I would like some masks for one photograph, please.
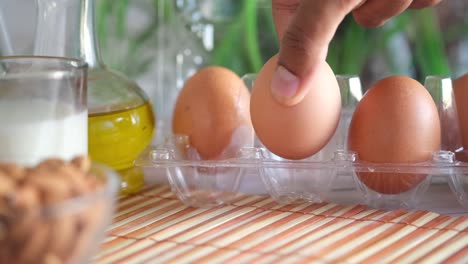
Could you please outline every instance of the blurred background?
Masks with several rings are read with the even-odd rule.
[[[277,52],[278,44],[271,14],[270,0],[96,0],[96,31],[103,58],[107,65],[122,72],[136,81],[147,93],[153,102],[155,110],[160,119],[170,119],[174,100],[185,79],[199,68],[208,65],[220,65],[228,67],[240,75],[257,72],[268,58]],[[428,75],[449,75],[454,78],[468,72],[468,0],[446,0],[436,7],[418,11],[407,11],[391,20],[383,27],[372,29],[363,28],[357,25],[351,17],[347,17],[338,30],[329,50],[328,61],[336,74],[359,74],[365,90],[377,80],[389,75],[398,74],[408,75],[421,81]],[[35,7],[32,0],[0,0],[0,7],[6,27],[12,37],[15,54],[29,53],[34,35]]]

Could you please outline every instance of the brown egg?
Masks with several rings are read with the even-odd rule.
[[[349,140],[348,145],[349,149],[356,152],[361,161],[376,163],[416,163],[430,160],[433,152],[440,149],[441,135],[440,123],[437,108],[430,94],[418,81],[402,76],[393,76],[381,80],[369,89],[357,106],[352,118],[349,130]],[[398,173],[373,173],[361,172],[357,174],[363,183],[375,191],[386,194],[395,194],[408,191],[425,179],[426,175],[422,175]]]
[[[468,73],[454,81],[453,85],[454,87],[454,91],[457,108],[462,138],[463,146],[464,150],[468,150]]]
[[[310,82],[309,90],[301,102],[293,106],[284,106],[275,101],[270,90],[271,81],[277,62],[277,54],[266,63],[258,74],[253,86],[250,107],[252,122],[256,133],[260,141],[274,154],[287,159],[303,159],[313,155],[323,148],[334,134],[339,121],[341,109],[341,100],[339,87],[335,75],[325,61],[319,66],[315,75]]]
[[[209,66],[200,70],[187,80],[177,99],[174,111],[173,120],[173,134],[187,135],[191,144],[198,152],[202,159],[218,159],[221,155],[227,151],[234,152],[244,145],[253,142],[253,130],[250,118],[249,110],[250,96],[249,92],[243,81],[235,73],[228,69],[216,66]]]

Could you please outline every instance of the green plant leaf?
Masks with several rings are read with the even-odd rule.
[[[412,12],[413,17],[413,23],[415,28],[414,33],[412,36],[412,41],[415,53],[415,61],[420,72],[420,78],[422,79],[429,75],[450,75],[450,67],[445,53],[445,49],[442,36],[441,31],[437,22],[437,18],[433,8],[428,8],[423,10]]]
[[[257,24],[257,1],[244,1],[244,9],[245,25],[246,25],[245,29],[245,33],[246,37],[245,44],[248,56],[248,60],[250,65],[248,72],[256,72],[260,70],[263,64],[261,54],[259,47]]]
[[[96,25],[99,42],[102,47],[106,47],[108,43],[107,44],[108,36],[107,25],[108,17],[110,14],[112,10],[112,1],[110,0],[99,0],[98,3],[96,10]]]
[[[116,27],[117,37],[121,39],[125,38],[126,30],[126,16],[129,4],[129,0],[121,0],[113,2],[116,4],[116,20],[117,18]]]

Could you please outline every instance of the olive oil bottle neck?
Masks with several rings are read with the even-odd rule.
[[[90,68],[99,68],[103,66],[95,31],[95,25],[94,0],[36,0],[37,6],[37,25],[34,46],[34,55],[47,56],[57,56],[81,59],[87,62]]]
[[[81,21],[80,25],[81,29],[80,54],[81,52],[82,57],[88,64],[91,68],[95,68],[103,66],[102,60],[100,56],[100,51],[95,29],[95,0],[82,0],[82,9]]]

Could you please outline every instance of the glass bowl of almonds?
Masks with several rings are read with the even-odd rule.
[[[92,163],[88,157],[81,156],[69,161],[58,159],[51,159],[45,160],[33,167],[25,167],[11,163],[0,163],[0,263],[11,263],[22,264],[33,263],[42,264],[57,263],[76,264],[87,263],[96,251],[105,235],[105,230],[112,220],[119,184],[118,175],[107,167]]]

